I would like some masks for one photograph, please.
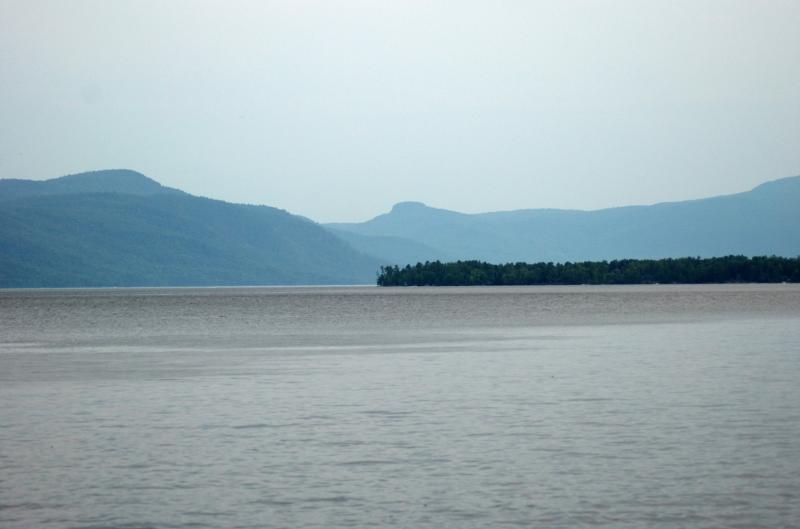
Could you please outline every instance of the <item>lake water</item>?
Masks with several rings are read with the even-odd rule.
[[[0,291],[0,528],[301,528],[372,527],[445,528],[526,527],[777,528],[800,527],[800,286],[790,285],[468,288],[289,288]]]

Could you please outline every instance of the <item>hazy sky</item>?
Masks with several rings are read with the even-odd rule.
[[[690,198],[741,191],[764,181],[800,173],[800,1],[551,1],[547,2],[257,1],[0,0],[0,177],[44,179],[85,170],[122,167],[136,169],[161,182],[193,193],[231,201],[269,204],[322,221],[366,220],[402,200],[418,200],[439,207],[469,212],[537,207],[592,208]]]

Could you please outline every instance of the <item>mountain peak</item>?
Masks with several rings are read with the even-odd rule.
[[[390,212],[394,213],[411,212],[418,211],[428,209],[427,205],[421,202],[413,201],[403,201],[395,204]]]
[[[116,169],[106,169],[90,171],[72,174],[50,179],[51,180],[93,180],[97,179],[118,180],[133,180],[154,182],[154,181],[138,171],[122,168]]]
[[[163,186],[139,172],[127,169],[112,169],[79,173],[42,181],[9,179],[0,181],[0,193],[5,200],[29,196],[56,195],[90,193],[113,193],[139,195],[149,195],[165,193],[182,193],[181,191]]]
[[[132,194],[148,194],[162,192],[166,189],[161,184],[139,172],[128,169],[111,169],[86,172],[69,175],[47,181],[60,187],[69,187],[82,192],[114,192]]]

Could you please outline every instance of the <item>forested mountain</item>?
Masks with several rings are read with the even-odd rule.
[[[164,187],[134,171],[99,171],[39,182],[0,179],[0,287],[133,286],[188,285],[321,284],[374,283],[379,262],[356,251],[315,223],[272,207],[233,204],[194,196]]]
[[[478,260],[493,263],[554,261],[594,261],[627,258],[650,259],[691,256],[758,255],[800,256],[800,177],[790,177],[763,184],[748,192],[697,200],[591,211],[536,209],[476,214],[466,214],[433,208],[414,202],[397,204],[390,212],[363,223],[327,225],[333,229],[359,235],[361,239],[352,237],[347,240],[359,250],[381,257],[383,262],[402,265],[421,261],[415,253],[383,255],[372,237],[394,237],[403,240],[405,246],[416,242],[432,250],[426,260]]]

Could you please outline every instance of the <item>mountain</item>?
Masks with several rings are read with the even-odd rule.
[[[120,169],[77,174],[45,181],[0,180],[0,287],[149,286],[293,284],[374,284],[379,265],[474,259],[495,263],[514,262],[609,260],[618,258],[709,257],[734,254],[800,256],[800,176],[771,181],[747,192],[698,200],[587,211],[539,209],[473,214],[436,209],[417,202],[398,203],[390,212],[363,223],[319,225],[309,220],[272,207],[236,204],[194,196],[162,185],[136,171]]]
[[[234,204],[194,196],[165,187],[135,171],[115,170],[78,174],[41,182],[21,180],[0,180],[0,287],[142,286],[237,285],[277,284],[341,284],[374,283],[379,261],[356,251],[316,223],[272,207]]]
[[[636,258],[640,259],[691,256],[710,257],[730,254],[800,256],[800,176],[781,179],[763,184],[747,192],[698,200],[587,211],[547,209],[535,209],[475,214],[467,214],[429,207],[419,202],[399,203],[389,212],[362,223],[340,223],[326,225],[335,233],[347,232],[345,239],[358,250],[377,256],[384,262],[401,265],[420,261],[418,252],[381,253],[381,247],[374,241],[389,237],[403,241],[404,248],[419,245],[429,250],[429,260],[477,259],[493,263],[551,261],[556,262]]]

